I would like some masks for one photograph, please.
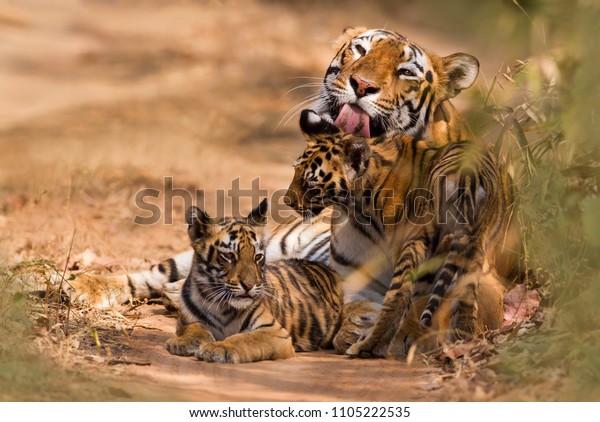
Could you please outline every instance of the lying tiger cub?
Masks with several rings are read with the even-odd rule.
[[[226,363],[237,363],[290,358],[297,351],[310,351],[330,346],[341,319],[343,295],[338,276],[323,264],[294,259],[265,263],[262,229],[266,222],[268,204],[265,200],[244,219],[215,220],[198,208],[192,207],[187,211],[186,218],[194,255],[190,273],[183,285],[176,336],[167,341],[166,348],[170,353],[185,356],[195,355],[199,360]]]

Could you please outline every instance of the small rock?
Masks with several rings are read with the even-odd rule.
[[[424,391],[431,391],[436,390],[441,388],[441,383],[437,380],[433,380],[433,381],[427,384],[418,386],[417,388]]]
[[[103,357],[94,355],[89,355],[85,356],[85,359],[94,363],[96,363],[101,364],[105,362],[105,360]]]

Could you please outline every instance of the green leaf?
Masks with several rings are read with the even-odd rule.
[[[26,296],[21,292],[18,292],[13,295],[12,300],[15,305],[19,306],[19,307],[24,305],[26,300]]]

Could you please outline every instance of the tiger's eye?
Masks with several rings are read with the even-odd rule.
[[[255,258],[255,262],[259,263],[263,261],[264,259],[264,255],[262,254],[256,254],[254,258]]]
[[[228,253],[222,252],[220,252],[219,255],[220,258],[228,262],[232,262],[235,257],[235,255],[231,252],[226,252]]]
[[[398,77],[399,76],[416,77],[417,75],[412,70],[404,68],[397,70]]]

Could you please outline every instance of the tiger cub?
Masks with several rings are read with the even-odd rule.
[[[506,227],[505,214],[510,198],[494,157],[485,146],[466,141],[439,147],[405,135],[367,139],[345,134],[312,111],[306,109],[301,116],[301,127],[307,135],[307,148],[295,164],[295,175],[286,195],[288,204],[298,211],[316,213],[332,204],[338,216],[332,225],[332,244],[338,252],[332,259],[345,265],[340,268],[346,295],[351,306],[365,305],[363,289],[372,290],[371,278],[378,278],[387,288],[381,309],[371,330],[360,338],[350,338],[342,348],[337,340],[354,329],[350,321],[344,321],[335,342],[336,349],[358,357],[385,356],[413,302],[420,305],[418,324],[424,335],[434,323],[434,315],[450,291],[461,292],[453,301],[449,315],[449,340],[471,335],[482,328],[478,307],[479,282],[482,276],[494,273],[495,253]],[[502,321],[502,286],[485,290],[497,295],[492,300],[496,305],[484,310],[486,328],[497,328]],[[341,237],[336,230],[340,225],[352,226],[352,238]],[[492,275],[492,284],[499,284],[498,278]]]
[[[266,263],[262,231],[266,222],[268,202],[264,201],[244,219],[227,219],[216,221],[199,208],[191,207],[185,215],[194,253],[191,269],[182,289],[176,336],[167,341],[166,348],[172,354],[187,356],[195,354],[199,360],[226,363],[237,363],[290,358],[297,351],[309,351],[329,347],[340,322],[343,300],[341,285],[336,274],[321,263],[292,259]]]

